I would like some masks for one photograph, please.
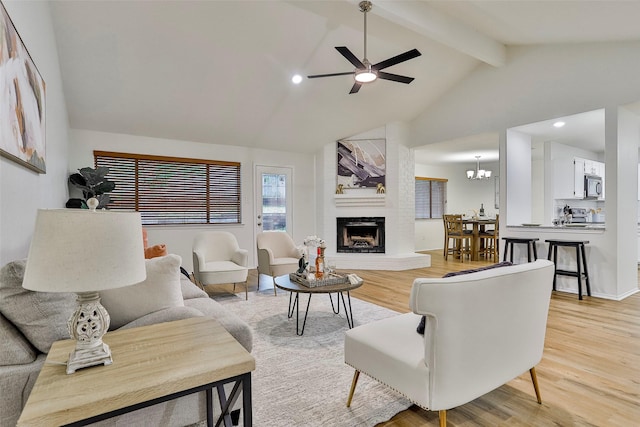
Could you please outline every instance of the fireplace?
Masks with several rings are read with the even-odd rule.
[[[385,217],[339,217],[337,220],[337,253],[385,253]]]

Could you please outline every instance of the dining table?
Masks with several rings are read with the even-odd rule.
[[[478,261],[479,259],[480,237],[480,233],[484,232],[487,225],[496,225],[496,219],[487,217],[485,218],[477,217],[463,217],[462,221],[464,225],[472,225],[471,253],[471,261]]]

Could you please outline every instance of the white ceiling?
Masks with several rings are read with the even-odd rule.
[[[291,84],[291,76],[351,71],[353,66],[333,48],[346,45],[359,59],[363,57],[363,17],[355,1],[68,1],[52,1],[51,6],[71,128],[175,139],[313,153],[326,143],[377,128],[392,121],[411,121],[483,61],[497,67],[508,60],[507,47],[511,44],[528,44],[640,39],[640,1],[373,1],[373,10],[368,16],[368,56],[373,64],[416,47],[423,55],[384,71],[415,77],[411,85],[379,80],[349,96],[353,76],[305,80],[298,86]],[[454,144],[470,144],[477,151],[487,144],[497,151],[496,135],[487,135]]]
[[[555,142],[600,154],[605,151],[605,118],[604,109],[561,117],[511,128],[511,130],[530,135],[533,145],[549,141]],[[499,135],[490,133],[441,142],[422,147],[416,149],[415,154],[416,162],[421,164],[466,163],[475,163],[475,156],[481,156],[480,162],[491,161],[497,161],[499,157]],[[559,127],[553,126],[557,122],[563,122],[565,126]]]

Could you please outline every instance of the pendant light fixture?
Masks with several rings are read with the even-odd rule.
[[[476,160],[476,170],[466,170],[467,178],[471,180],[488,179],[491,177],[492,172],[489,170],[480,169],[479,164],[479,160],[481,156],[475,156]]]

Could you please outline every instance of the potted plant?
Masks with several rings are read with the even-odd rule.
[[[70,175],[69,180],[69,184],[82,191],[83,198],[70,198],[66,204],[66,208],[77,208],[88,209],[87,202],[88,199],[94,197],[99,201],[98,209],[105,208],[110,201],[110,197],[109,193],[115,189],[115,182],[108,180],[106,177],[109,171],[109,167],[99,167],[95,168],[85,167]]]

